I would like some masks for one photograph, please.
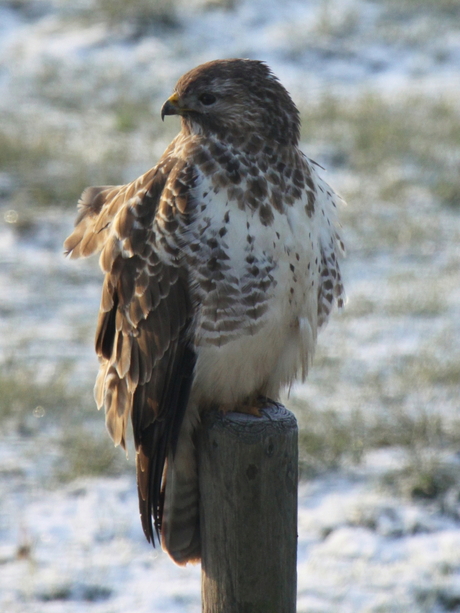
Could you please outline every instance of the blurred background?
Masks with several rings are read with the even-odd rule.
[[[325,168],[322,176],[349,202],[340,212],[348,253],[343,269],[349,302],[322,333],[307,384],[294,386],[283,402],[297,414],[300,427],[301,474],[299,520],[298,613],[383,613],[460,611],[460,419],[460,0],[0,0],[0,610],[10,613],[200,612],[200,567],[179,568],[145,542],[138,517],[133,458],[114,448],[91,396],[98,365],[93,353],[93,338],[102,277],[96,260],[67,261],[61,245],[71,230],[80,193],[85,186],[128,182],[154,165],[180,126],[176,117],[161,123],[159,112],[179,76],[199,63],[217,58],[244,57],[265,60],[288,89],[302,112],[302,149]]]

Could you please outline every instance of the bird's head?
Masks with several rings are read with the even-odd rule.
[[[298,110],[287,92],[265,63],[255,60],[231,59],[213,61],[199,66],[182,76],[177,83],[174,92],[164,104],[161,111],[162,119],[166,115],[181,115],[184,129],[193,133],[214,134],[228,142],[240,144],[248,140],[251,134],[257,133],[267,140],[271,140],[281,145],[298,144],[300,124]]]

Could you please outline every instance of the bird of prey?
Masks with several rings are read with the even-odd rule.
[[[314,351],[318,328],[326,322],[334,304],[343,305],[343,289],[338,261],[344,251],[336,216],[338,197],[317,173],[317,166],[299,150],[300,115],[289,94],[264,62],[242,59],[206,62],[180,77],[160,116],[180,115],[182,128],[155,167],[128,185],[87,188],[81,196],[75,230],[65,242],[65,252],[75,259],[99,252],[104,279],[95,343],[101,366],[94,390],[98,407],[105,407],[107,427],[115,443],[124,446],[129,417],[133,423],[141,520],[148,541],[160,538],[163,547],[179,565],[200,559],[199,498],[194,440],[202,412],[211,407],[257,414],[261,396],[276,399],[281,389],[298,377],[304,380]]]

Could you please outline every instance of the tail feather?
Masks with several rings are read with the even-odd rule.
[[[162,547],[173,559],[176,563],[183,565],[189,562],[198,562],[200,558],[199,499],[198,478],[196,452],[193,441],[193,435],[198,419],[197,412],[189,406],[180,433],[176,453],[172,451],[168,454],[164,483],[164,502],[161,533]]]

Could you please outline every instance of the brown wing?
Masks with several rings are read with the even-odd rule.
[[[101,250],[100,262],[105,275],[96,334],[96,349],[101,365],[95,388],[97,407],[105,406],[107,427],[116,445],[125,446],[127,420],[131,414],[137,455],[137,471],[140,509],[143,528],[147,539],[153,542],[161,527],[161,488],[165,459],[169,449],[174,450],[192,383],[195,357],[187,332],[192,313],[186,268],[172,258],[168,264],[159,258],[153,224],[157,210],[175,212],[174,196],[179,198],[183,210],[188,186],[182,182],[177,189],[178,178],[190,177],[194,174],[183,173],[183,163],[167,155],[157,167],[127,186],[89,188],[83,193],[75,230],[65,243],[66,253],[72,257],[86,256]]]

